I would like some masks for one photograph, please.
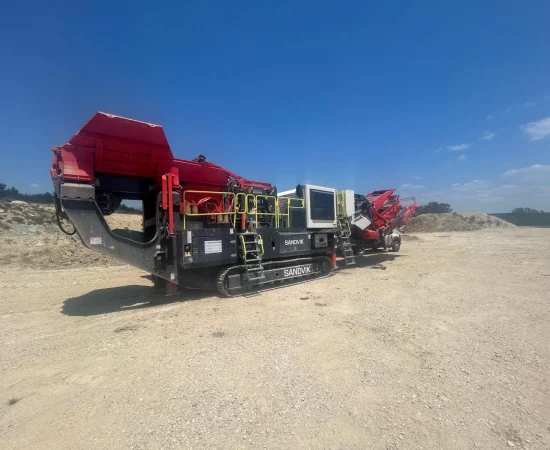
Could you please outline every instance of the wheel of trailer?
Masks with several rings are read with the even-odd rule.
[[[392,243],[391,248],[393,252],[399,252],[400,248],[400,240],[398,239],[394,239]]]

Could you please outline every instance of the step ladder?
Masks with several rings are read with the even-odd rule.
[[[262,257],[264,253],[263,241],[262,236],[254,232],[247,232],[239,234],[240,245],[240,255],[244,263],[246,271],[246,276],[248,281],[257,281],[265,279],[264,268],[262,262]]]
[[[345,266],[356,265],[356,259],[354,254],[352,245],[350,239],[350,227],[348,221],[344,221],[340,223],[339,246],[341,251],[344,258],[344,262]]]

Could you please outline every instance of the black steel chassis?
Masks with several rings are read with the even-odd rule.
[[[292,257],[263,261],[264,276],[262,280],[247,281],[245,264],[224,266],[220,270],[216,267],[195,268],[190,270],[180,268],[178,262],[178,252],[176,235],[171,236],[166,232],[164,212],[158,208],[156,212],[157,232],[146,242],[139,242],[114,233],[109,227],[95,198],[94,185],[72,183],[56,184],[56,194],[55,199],[58,213],[69,220],[85,246],[91,249],[118,259],[152,274],[156,286],[161,286],[163,279],[166,287],[175,283],[185,287],[187,276],[193,278],[193,274],[200,275],[202,288],[214,288],[223,296],[245,295],[330,276],[333,270],[332,261],[328,253],[311,256]],[[203,282],[210,279],[208,286]],[[213,271],[214,277],[209,276]]]
[[[230,266],[222,269],[216,277],[215,283],[217,291],[222,295],[228,297],[258,293],[290,285],[302,283],[316,279],[328,277],[332,274],[333,267],[331,258],[328,256],[317,256],[315,257],[308,257],[279,260],[275,260],[263,262],[264,272],[264,279],[251,282],[247,281],[245,266],[241,265]]]

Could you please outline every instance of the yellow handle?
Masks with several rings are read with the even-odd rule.
[[[264,254],[264,252],[263,239],[261,235],[257,235],[257,236],[261,250],[261,252],[260,256],[263,256]]]

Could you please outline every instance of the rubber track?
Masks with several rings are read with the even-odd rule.
[[[254,294],[276,289],[283,287],[299,284],[331,276],[333,271],[331,258],[327,256],[317,257],[298,258],[281,261],[269,261],[262,264],[265,270],[269,270],[270,266],[279,265],[283,268],[296,264],[304,264],[312,262],[321,262],[326,261],[331,269],[327,274],[320,274],[316,276],[308,278],[304,280],[299,277],[293,278],[289,278],[287,283],[283,281],[279,286],[266,285],[263,289],[261,284],[259,285],[252,284],[248,286],[259,287],[250,291],[242,292],[243,288],[248,287],[245,285],[239,289],[239,293],[232,293],[226,289],[224,282],[227,276],[232,272],[241,268],[245,269],[245,265],[230,266],[221,270],[216,277],[215,282],[216,288],[219,293],[226,297],[232,297],[236,296]]]

